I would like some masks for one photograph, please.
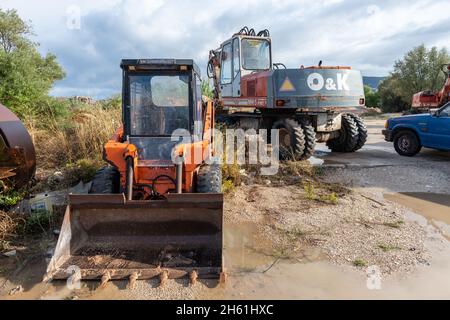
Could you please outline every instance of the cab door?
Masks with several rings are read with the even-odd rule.
[[[220,81],[221,93],[222,97],[233,97],[233,69],[232,44],[231,40],[223,45],[222,49],[221,58],[221,72]]]
[[[232,89],[232,93],[233,97],[240,97],[241,95],[241,89],[240,82],[241,74],[240,53],[240,42],[238,37],[234,38],[232,43],[233,57],[233,72]]]
[[[436,115],[431,117],[429,128],[429,146],[438,149],[443,149],[450,150],[450,102],[447,105],[440,109]]]

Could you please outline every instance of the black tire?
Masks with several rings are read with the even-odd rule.
[[[402,156],[407,156],[411,157],[419,153],[422,147],[420,143],[419,139],[415,133],[409,130],[403,130],[395,134],[394,139],[394,147],[397,153]]]
[[[197,193],[222,193],[222,170],[220,164],[217,162],[210,164],[205,164],[201,165],[197,174],[197,182],[196,187]]]
[[[351,115],[345,113],[342,117],[342,124],[339,137],[334,139],[328,140],[325,145],[334,152],[351,152],[355,151],[355,147],[357,146],[358,140],[358,127],[356,123],[353,119]]]
[[[116,168],[108,166],[102,168],[97,171],[92,181],[89,191],[90,194],[114,194],[120,192],[120,175]]]
[[[293,161],[301,160],[304,155],[305,147],[305,136],[302,127],[296,120],[289,118],[285,119],[279,120],[273,124],[273,129],[279,129],[280,149],[280,159],[283,160],[295,160]]]
[[[309,121],[303,121],[302,120],[301,125],[305,139],[304,150],[302,157],[301,155],[301,160],[306,160],[310,158],[314,153],[315,152],[316,140],[316,133],[313,127]]]
[[[357,151],[363,147],[367,140],[368,134],[367,128],[362,118],[355,114],[350,114],[356,124],[358,128],[358,138],[357,143],[353,151]]]

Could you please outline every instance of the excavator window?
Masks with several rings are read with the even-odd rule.
[[[248,39],[244,38],[241,43],[242,49],[241,47],[242,52],[243,62],[243,68],[249,70],[265,70],[270,69],[271,65],[270,49],[270,45],[269,41],[262,39]]]
[[[233,43],[233,78],[236,78],[237,75],[240,71],[240,55],[239,44],[239,40],[238,38],[234,38]]]
[[[223,47],[222,53],[221,74],[221,82],[222,84],[226,84],[231,83],[232,79],[232,53],[231,42],[226,44]]]

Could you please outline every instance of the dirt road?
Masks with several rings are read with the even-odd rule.
[[[98,289],[98,283],[84,283],[79,290],[69,290],[64,283],[43,284],[39,282],[45,266],[44,258],[39,259],[8,280],[0,278],[0,299],[196,299],[230,299],[325,298],[331,299],[352,298],[450,298],[450,244],[449,240],[450,212],[450,154],[431,150],[424,150],[414,158],[401,157],[396,154],[391,144],[384,141],[381,132],[384,121],[368,119],[369,140],[362,150],[351,154],[338,154],[329,152],[324,145],[320,145],[312,162],[323,185],[314,183],[314,177],[294,179],[295,175],[279,176],[253,183],[248,181],[227,197],[225,203],[224,258],[229,277],[226,287],[219,287],[216,282],[200,282],[191,288],[185,280],[170,281],[166,287],[158,288],[158,280],[138,281],[135,289],[127,289],[125,282],[109,283],[105,289]],[[8,292],[27,278],[24,292],[9,296]]]

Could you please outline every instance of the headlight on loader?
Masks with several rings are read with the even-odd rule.
[[[389,125],[389,120],[386,120],[385,123],[384,128],[387,129],[388,129]]]

